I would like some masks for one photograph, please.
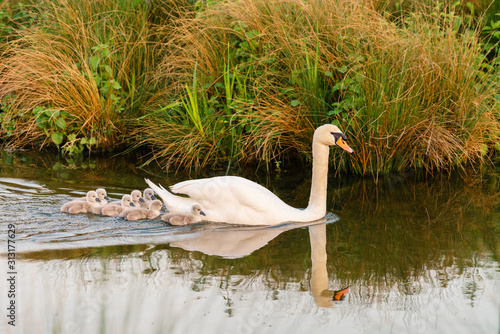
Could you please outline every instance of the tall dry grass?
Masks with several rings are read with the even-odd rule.
[[[2,128],[8,132],[10,146],[21,146],[50,141],[54,132],[64,137],[65,145],[70,146],[79,141],[92,142],[100,149],[111,149],[124,142],[127,131],[127,120],[137,115],[150,87],[149,78],[154,61],[148,39],[148,25],[146,13],[137,2],[100,0],[91,2],[55,0],[44,4],[43,17],[38,25],[19,31],[20,38],[11,43],[2,60],[0,83],[0,95],[4,100],[6,113],[2,121]],[[39,110],[57,110],[65,114],[61,127],[50,126],[50,123],[37,123],[38,114],[34,111],[37,106]],[[41,11],[40,6],[32,10]]]
[[[101,0],[91,2],[80,0],[52,0],[45,8],[35,7],[39,14],[38,24],[18,30],[19,39],[10,41],[2,59],[0,73],[0,95],[5,112],[1,115],[3,135],[11,146],[54,143],[68,149],[80,145],[88,145],[102,149],[114,149],[124,146],[147,146],[151,151],[148,162],[155,161],[164,166],[195,168],[227,164],[263,163],[270,167],[288,159],[311,161],[311,137],[315,128],[324,123],[337,124],[346,134],[355,154],[349,155],[335,149],[332,158],[338,168],[363,175],[402,170],[408,167],[448,170],[470,163],[486,161],[499,136],[498,72],[490,55],[485,59],[480,39],[481,25],[466,3],[434,6],[426,1],[415,2],[399,11],[388,14],[379,1],[265,0],[199,2],[180,0],[141,2]]]
[[[361,29],[372,29],[375,36],[387,36],[379,40],[372,38],[357,40],[357,54],[364,58],[357,68],[353,68],[352,76],[358,76],[359,80],[355,82],[359,92],[352,95],[355,113],[349,131],[359,152],[351,157],[351,168],[360,174],[368,174],[374,171],[384,172],[401,170],[407,166],[422,167],[428,170],[453,168],[474,161],[484,161],[488,150],[499,138],[498,105],[496,99],[498,74],[486,71],[482,65],[483,58],[476,31],[470,30],[463,34],[458,34],[455,17],[436,18],[429,16],[415,16],[406,21],[405,29],[387,26],[381,32],[366,26],[366,21],[360,21]]]
[[[192,80],[197,81],[199,105],[207,106],[203,113],[226,120],[205,124],[228,140],[215,141],[207,137],[207,145],[223,146],[225,142],[237,143],[237,154],[228,157],[242,163],[253,161],[280,161],[290,156],[310,159],[312,134],[316,126],[330,122],[338,125],[346,132],[356,154],[339,158],[340,150],[335,151],[334,159],[340,167],[362,175],[401,170],[409,166],[428,169],[449,169],[474,161],[484,161],[489,147],[499,138],[498,105],[494,97],[498,90],[495,73],[485,69],[478,38],[480,32],[456,14],[445,7],[436,16],[420,12],[408,14],[398,21],[389,20],[366,3],[351,1],[254,0],[242,2],[222,2],[210,5],[197,13],[177,21],[170,42],[165,45],[165,57],[158,70],[158,79],[168,83],[165,93],[150,101],[153,111],[148,130],[157,133],[164,126],[153,123],[158,111],[179,100],[178,96],[191,96]],[[165,135],[161,137],[141,137],[142,142],[158,148],[167,147],[189,148],[191,137]],[[188,112],[180,107],[175,111],[183,121],[175,125],[191,131],[196,124],[188,118]],[[199,152],[189,149],[177,162],[189,161]],[[237,87],[224,79],[228,76],[240,83]],[[172,159],[167,155],[155,154],[156,159]],[[228,102],[228,85],[233,90]],[[236,127],[238,138],[231,138]]]

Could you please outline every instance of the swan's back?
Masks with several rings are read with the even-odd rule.
[[[172,192],[187,195],[195,200],[221,203],[220,201],[225,199],[231,202],[237,202],[241,205],[256,207],[263,205],[268,206],[264,199],[273,203],[271,204],[286,204],[273,193],[264,187],[254,182],[244,178],[236,176],[221,176],[209,178],[184,181],[176,184],[171,187]]]
[[[207,215],[207,219],[214,221],[245,221],[246,223],[255,222],[254,224],[265,224],[264,220],[275,221],[278,219],[288,220],[288,216],[293,216],[297,214],[298,210],[286,204],[273,193],[264,187],[254,182],[241,177],[233,176],[222,176],[218,177],[185,181],[175,184],[170,188],[173,192],[187,195],[201,205]]]

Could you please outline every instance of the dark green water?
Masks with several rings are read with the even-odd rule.
[[[134,158],[98,159],[76,164],[22,152],[14,153],[2,152],[0,164],[0,200],[1,204],[0,269],[2,280],[0,295],[1,333],[391,333],[498,333],[500,320],[500,169],[494,169],[463,177],[405,178],[399,175],[385,176],[378,181],[331,177],[329,184],[328,206],[330,213],[324,221],[309,224],[251,228],[209,223],[173,228],[158,220],[131,222],[91,215],[69,216],[58,211],[63,203],[98,187],[106,187],[109,195],[117,199],[134,189],[145,189],[144,176],[167,186],[190,176],[158,174],[136,169]],[[291,170],[272,177],[244,175],[270,188],[287,202],[298,207],[306,207],[309,193],[309,171]],[[15,225],[15,298],[9,298],[8,225]],[[352,286],[344,301],[332,301],[332,291]],[[15,327],[8,324],[8,307],[13,299],[15,303]]]

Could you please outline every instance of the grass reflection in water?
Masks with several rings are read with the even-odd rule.
[[[58,202],[84,189],[76,176],[79,169],[66,170],[76,181],[70,185],[57,169],[38,167],[27,169],[3,165],[0,173],[3,199],[22,197],[22,205],[30,213],[5,212],[4,221],[15,220],[20,232],[18,260],[20,265],[19,296],[19,332],[82,333],[86,332],[159,333],[271,333],[339,330],[345,333],[401,332],[416,333],[498,332],[500,219],[499,170],[494,170],[470,177],[435,177],[430,180],[408,180],[398,175],[388,175],[376,184],[370,180],[332,179],[329,184],[329,207],[340,219],[331,216],[327,223],[250,228],[211,224],[201,224],[185,228],[169,227],[158,221],[129,224],[88,216],[68,217],[56,212]],[[310,185],[294,175],[282,175],[282,180],[268,180],[268,186],[291,204],[300,207],[306,204]],[[99,186],[110,188],[117,195],[141,184],[142,175],[114,171],[108,163],[106,177],[102,179],[98,163],[94,170],[84,172],[97,175]],[[340,303],[331,301],[332,291],[351,285],[345,300]],[[107,225],[107,230],[90,232],[89,227]],[[14,186],[16,180],[24,180],[24,186]],[[40,201],[47,207],[37,208]]]

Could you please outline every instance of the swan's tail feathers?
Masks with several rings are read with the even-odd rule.
[[[169,212],[184,212],[188,213],[191,212],[192,206],[195,202],[191,199],[178,196],[174,195],[167,190],[161,185],[158,186],[152,182],[148,179],[145,179],[146,183],[156,192],[163,201],[166,207]]]
[[[168,203],[173,199],[170,197],[174,196],[169,192],[162,186],[158,186],[148,179],[145,179],[146,183],[153,189],[156,194],[160,196],[160,197],[164,202],[168,209],[169,204]]]

